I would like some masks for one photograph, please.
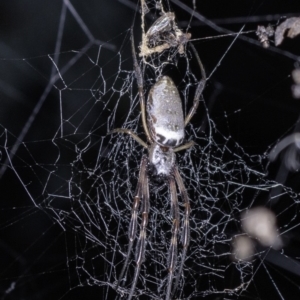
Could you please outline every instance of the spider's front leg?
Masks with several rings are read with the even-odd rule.
[[[170,192],[171,207],[172,223],[172,234],[169,252],[168,261],[168,267],[169,271],[167,287],[166,300],[169,300],[171,295],[171,291],[172,285],[173,275],[176,269],[177,256],[178,250],[177,252],[178,244],[177,239],[179,228],[179,209],[178,200],[175,181],[173,176],[171,176],[170,181],[170,188],[169,186]]]
[[[182,226],[182,230],[181,241],[183,248],[181,259],[181,261],[173,288],[171,296],[173,296],[176,292],[179,281],[182,274],[183,268],[185,262],[186,254],[188,249],[190,238],[190,222],[189,224],[190,216],[190,205],[187,191],[185,187],[181,176],[179,172],[177,167],[175,167],[174,170],[174,174],[175,178],[181,197],[184,202],[185,211]]]
[[[139,179],[139,183],[138,190],[141,194],[141,202],[142,220],[140,228],[140,233],[136,248],[135,258],[136,260],[136,267],[132,284],[128,300],[130,300],[133,296],[136,286],[140,272],[141,266],[144,260],[145,255],[146,233],[146,229],[148,222],[148,217],[150,209],[149,194],[149,183],[147,171],[147,167],[148,159],[144,156],[142,160]],[[135,221],[135,231],[136,227],[137,221]],[[130,228],[131,231],[131,225]],[[136,219],[136,214],[135,217]]]
[[[140,171],[132,208],[131,219],[128,232],[129,242],[128,246],[126,259],[122,269],[116,286],[116,291],[121,284],[124,274],[127,268],[134,241],[136,235],[138,222],[137,218],[139,205],[141,201],[142,203],[143,215],[145,210],[147,214],[149,210],[149,193],[147,171],[148,158],[145,155],[142,159],[140,167]],[[134,279],[135,277],[131,290],[129,300],[133,295],[139,273],[136,268]],[[142,248],[137,246],[137,252],[144,251]],[[146,223],[148,215],[146,217],[146,222],[144,219],[144,215],[142,216],[143,221],[142,228],[144,223]],[[145,234],[141,231],[140,237]],[[140,255],[141,256],[145,255],[142,252]],[[145,231],[145,225],[144,228]]]

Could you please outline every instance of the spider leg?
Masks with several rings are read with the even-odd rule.
[[[175,181],[173,177],[173,175],[170,179],[170,184],[171,206],[171,214],[173,219],[172,230],[172,235],[171,242],[169,250],[168,263],[169,274],[168,275],[168,282],[167,287],[166,300],[169,300],[171,295],[171,289],[172,285],[173,275],[176,269],[177,256],[178,252],[177,250],[178,246],[177,239],[179,228],[179,211],[178,200]]]
[[[174,152],[176,152],[184,150],[190,148],[195,145],[195,142],[193,141],[189,141],[188,143],[181,145],[173,149]]]
[[[199,102],[200,97],[202,97],[202,93],[206,83],[206,74],[203,65],[197,52],[194,46],[190,42],[190,45],[195,56],[197,60],[198,64],[200,68],[202,78],[199,82],[195,92],[193,103],[193,105],[190,110],[185,119],[185,126],[188,124],[198,108]]]
[[[182,236],[181,240],[183,247],[183,248],[180,265],[179,268],[174,286],[173,285],[172,296],[173,296],[176,291],[180,278],[181,277],[184,264],[189,243],[190,239],[190,227],[189,223],[190,213],[190,205],[188,195],[181,176],[179,172],[177,167],[175,167],[174,173],[176,182],[182,198],[184,202],[185,209],[183,221]]]
[[[116,288],[116,291],[120,285],[124,275],[126,269],[128,265],[129,259],[133,244],[136,235],[137,225],[137,219],[138,209],[140,201],[143,197],[143,186],[145,183],[145,178],[147,163],[148,161],[146,157],[143,157],[141,163],[139,177],[135,194],[132,208],[130,225],[129,226],[129,233],[128,231],[129,242],[126,259],[120,274],[119,277]]]
[[[133,60],[134,64],[135,76],[137,81],[140,103],[142,118],[142,122],[145,134],[146,134],[147,138],[147,140],[151,143],[153,142],[150,134],[148,128],[146,120],[146,109],[144,93],[142,73],[137,60],[136,56],[134,40],[133,34],[133,30],[131,27],[131,43]]]
[[[131,130],[122,128],[117,128],[113,130],[108,133],[108,134],[119,133],[124,133],[129,135],[141,145],[145,148],[148,148],[148,145],[133,132]]]
[[[131,300],[133,296],[138,279],[140,272],[142,263],[143,263],[145,255],[146,228],[148,223],[148,217],[150,208],[149,195],[149,184],[147,170],[146,168],[148,160],[145,156],[142,161],[142,168],[140,172],[141,181],[141,185],[140,187],[142,195],[141,199],[142,201],[141,206],[142,204],[142,220],[140,229],[140,233],[136,248],[136,267],[132,284],[128,300]]]

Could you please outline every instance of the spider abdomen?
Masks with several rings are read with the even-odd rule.
[[[172,79],[167,76],[163,76],[160,80],[156,82],[150,90],[147,104],[148,122],[150,133],[155,142],[162,146],[171,147],[175,147],[183,143],[184,136],[184,120],[181,99],[178,91]]]

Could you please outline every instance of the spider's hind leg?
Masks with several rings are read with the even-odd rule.
[[[144,94],[143,79],[142,73],[136,57],[135,47],[133,33],[133,29],[131,29],[131,43],[132,53],[134,65],[135,76],[137,81],[139,97],[140,101],[140,106],[142,117],[142,122],[145,134],[146,134],[147,138],[147,140],[151,143],[153,142],[147,125],[146,118],[146,107]]]
[[[185,119],[185,126],[189,123],[191,119],[194,115],[198,107],[199,103],[200,97],[202,97],[202,93],[204,89],[206,82],[206,75],[205,70],[198,54],[198,53],[192,43],[190,46],[192,49],[197,60],[198,64],[200,68],[202,78],[201,79],[199,82],[195,92],[193,103],[193,105],[189,111]]]
[[[108,134],[119,133],[124,133],[129,135],[141,145],[145,148],[148,148],[148,145],[141,139],[132,131],[128,129],[121,128],[117,128],[113,130],[108,133]]]

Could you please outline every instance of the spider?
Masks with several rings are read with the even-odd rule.
[[[143,128],[147,137],[148,144],[138,137],[135,133],[128,129],[120,128],[114,129],[109,133],[124,133],[129,135],[142,146],[148,150],[148,156],[144,155],[141,160],[140,168],[137,186],[134,196],[128,235],[129,241],[127,255],[116,286],[117,291],[128,265],[130,254],[132,250],[137,231],[138,223],[138,210],[141,205],[141,221],[139,235],[135,250],[136,254],[136,266],[128,300],[133,298],[136,286],[145,254],[146,232],[150,208],[149,197],[149,174],[159,179],[159,181],[164,181],[169,183],[169,189],[171,205],[172,227],[172,235],[168,255],[168,277],[166,295],[167,300],[175,293],[181,276],[190,238],[190,229],[189,225],[190,207],[188,195],[176,163],[175,153],[182,150],[190,148],[194,145],[193,140],[183,144],[185,127],[190,121],[197,109],[206,81],[206,74],[198,54],[192,43],[190,45],[200,67],[202,77],[197,86],[194,97],[193,104],[185,118],[184,119],[182,105],[179,93],[172,79],[167,76],[162,76],[152,87],[149,92],[147,106],[145,104],[143,81],[142,73],[137,60],[133,36],[133,32],[131,29],[131,44],[135,75],[137,81],[141,113]],[[179,209],[176,184],[183,200],[185,209],[182,223],[181,238],[183,249],[179,267],[176,268],[178,262],[177,255],[177,237],[179,233],[180,225]],[[176,282],[172,285],[174,276]],[[175,276],[176,269],[179,270]]]

